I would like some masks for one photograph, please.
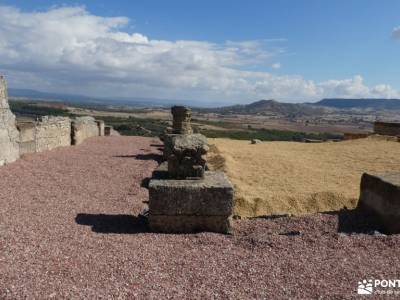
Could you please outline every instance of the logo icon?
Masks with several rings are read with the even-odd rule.
[[[368,295],[373,293],[373,285],[372,280],[363,280],[358,282],[358,286],[357,293],[361,295]]]

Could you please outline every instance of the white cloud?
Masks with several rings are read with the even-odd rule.
[[[281,64],[279,63],[274,63],[270,66],[274,69],[280,69],[281,68]]]
[[[392,32],[392,37],[395,39],[399,39],[400,41],[400,26],[395,28],[394,28]]]
[[[228,101],[248,101],[257,99],[302,100],[318,99],[327,96],[375,96],[384,97],[399,94],[389,86],[381,85],[371,88],[364,85],[361,76],[343,80],[334,80],[318,83],[295,75],[277,76],[266,72],[249,71],[249,66],[269,64],[283,50],[265,48],[262,41],[227,42],[219,44],[202,41],[183,40],[173,41],[151,39],[140,33],[128,33],[126,29],[130,19],[123,17],[102,17],[91,14],[83,7],[60,7],[40,12],[24,12],[14,7],[0,6],[0,71],[7,75],[11,85],[20,87],[103,96],[121,96],[196,99]],[[281,64],[275,63],[273,67],[278,68]]]
[[[363,79],[360,75],[357,75],[352,78],[343,80],[330,80],[323,82],[318,85],[322,90],[323,95],[326,97],[332,97],[355,98],[373,98],[377,97],[388,98],[393,98],[400,97],[400,93],[392,88],[391,86],[382,84],[371,87],[365,86]]]

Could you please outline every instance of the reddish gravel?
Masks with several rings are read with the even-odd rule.
[[[93,298],[265,298],[269,299],[290,298],[347,298],[356,297],[357,280],[373,278],[400,279],[400,239],[398,235],[384,236],[355,233],[359,231],[368,232],[369,228],[363,225],[363,217],[350,212],[311,215],[306,217],[244,220],[235,222],[234,234],[230,236],[208,233],[180,235],[153,234],[135,217],[142,209],[147,198],[147,190],[141,187],[142,180],[150,175],[156,164],[158,140],[136,137],[104,137],[90,139],[81,145],[28,156],[0,169],[0,299]]]

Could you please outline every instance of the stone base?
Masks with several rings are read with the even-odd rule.
[[[151,230],[155,232],[170,233],[189,233],[202,232],[206,231],[227,234],[231,232],[231,217],[221,216],[177,216],[159,215],[155,215],[149,214],[149,225]]]
[[[400,233],[400,173],[391,173],[383,175],[373,175],[364,173],[361,182],[361,191],[359,203],[359,208],[366,210],[377,216],[384,226],[387,233]]]
[[[234,203],[233,198],[233,186],[223,172],[206,171],[204,179],[198,180],[181,180],[165,179],[165,164],[160,166],[160,170],[154,172],[154,176],[159,176],[159,178],[153,178],[149,184],[149,225],[152,230],[160,232],[188,232],[209,231],[226,233],[230,233],[230,216],[232,215]]]

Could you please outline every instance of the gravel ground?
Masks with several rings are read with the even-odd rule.
[[[350,211],[328,214],[315,214],[310,216],[244,220],[235,221],[234,235],[206,233],[179,235],[155,234],[149,232],[136,216],[142,210],[147,199],[147,190],[140,185],[157,165],[157,140],[137,137],[101,137],[88,140],[81,145],[28,156],[0,169],[0,299],[37,299],[154,298],[265,298],[270,299],[293,298],[356,298],[357,282],[362,279],[400,279],[400,239],[398,235],[389,236],[366,234],[374,228],[365,225],[366,218]]]

